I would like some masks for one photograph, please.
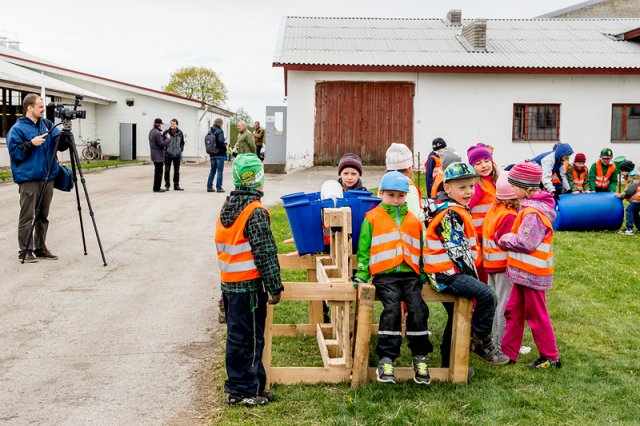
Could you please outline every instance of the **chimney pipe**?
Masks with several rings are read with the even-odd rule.
[[[475,19],[474,21],[466,25],[462,29],[462,35],[475,51],[485,51],[486,49],[487,34],[486,33],[486,19]]]
[[[462,11],[460,10],[450,10],[447,14],[446,18],[450,26],[461,26],[462,24]]]

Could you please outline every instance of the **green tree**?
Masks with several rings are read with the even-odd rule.
[[[220,106],[224,105],[228,97],[226,88],[219,76],[215,71],[204,67],[197,67],[193,66],[181,68],[170,75],[169,83],[162,89],[166,92],[203,101],[209,104]]]

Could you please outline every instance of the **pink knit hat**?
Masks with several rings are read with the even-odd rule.
[[[483,159],[487,158],[493,161],[492,155],[486,145],[482,143],[478,143],[478,144],[471,146],[467,151],[468,158],[469,162],[472,166],[477,162]]]
[[[513,191],[512,187],[508,180],[509,172],[503,171],[499,176],[496,185],[496,198],[503,200],[509,200],[516,199],[517,195]]]
[[[514,166],[509,172],[508,181],[511,184],[523,188],[539,188],[542,177],[542,170],[540,166],[533,162],[523,161]]]

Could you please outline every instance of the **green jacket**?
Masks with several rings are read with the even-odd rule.
[[[372,225],[366,216],[362,224],[359,238],[357,258],[358,262],[355,278],[359,278],[365,281],[369,281],[370,277],[369,267],[370,251],[373,229]],[[400,226],[408,211],[406,203],[400,206],[396,207],[381,203],[381,205],[390,216]],[[401,265],[382,272],[379,274],[385,274],[401,272],[414,272],[412,268],[404,262]],[[424,274],[422,272],[422,257],[420,257],[420,264],[421,278]],[[421,232],[421,249],[423,242]]]
[[[610,178],[610,181],[608,189],[609,192],[616,192],[619,172],[616,167],[613,173]],[[595,181],[597,173],[596,170],[596,166],[597,162],[591,166],[589,173],[589,183],[591,191],[595,191]],[[602,165],[603,171],[604,172],[608,166]],[[599,161],[601,160],[596,160]]]
[[[248,129],[241,133],[238,133],[236,145],[237,149],[237,154],[256,153],[256,148],[253,135]]]

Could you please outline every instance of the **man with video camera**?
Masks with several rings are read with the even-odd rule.
[[[20,117],[10,130],[7,136],[7,145],[9,150],[13,180],[19,185],[20,203],[20,209],[18,233],[19,251],[19,260],[26,253],[24,262],[33,263],[40,259],[54,260],[58,258],[46,248],[46,236],[49,223],[48,214],[52,199],[54,186],[52,181],[57,175],[59,169],[55,149],[56,142],[60,132],[45,117],[45,108],[43,99],[36,94],[31,93],[25,96],[23,103],[24,117]],[[38,195],[43,187],[45,187],[38,217],[34,218]],[[49,178],[49,182],[45,182],[49,165],[53,157],[53,165]],[[59,143],[58,150],[63,151],[69,148]],[[29,238],[32,221],[34,222],[33,230],[33,238]],[[27,246],[29,239],[31,243]]]

